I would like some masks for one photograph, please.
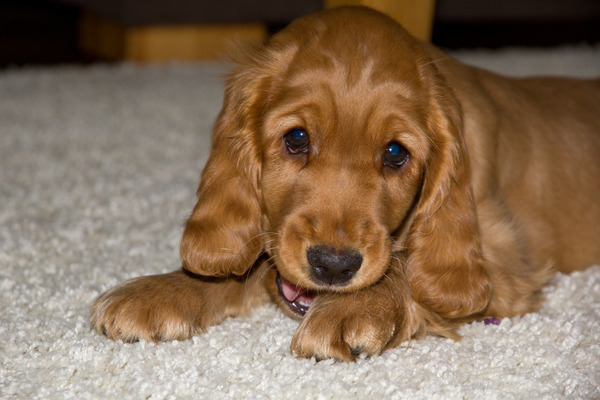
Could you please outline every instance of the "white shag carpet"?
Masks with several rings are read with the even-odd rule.
[[[461,328],[462,342],[430,337],[355,363],[296,359],[287,351],[297,323],[283,316],[273,305],[262,308],[246,319],[231,319],[193,340],[158,344],[113,342],[89,331],[89,306],[100,293],[130,277],[171,271],[179,267],[178,246],[184,220],[194,205],[197,180],[207,156],[211,126],[220,106],[224,64],[175,65],[145,67],[134,65],[38,68],[0,71],[0,398],[5,399],[301,399],[554,399],[558,398],[599,399],[600,391],[600,266],[568,276],[558,274],[545,291],[547,301],[539,313],[502,321],[499,326],[474,323]],[[549,50],[511,50],[458,53],[460,58],[510,74],[525,75],[534,73],[600,77],[600,46],[579,46]]]

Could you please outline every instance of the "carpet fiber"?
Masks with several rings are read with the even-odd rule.
[[[502,321],[499,326],[474,323],[461,328],[462,342],[432,337],[406,344],[379,357],[361,358],[355,363],[296,359],[287,351],[297,323],[283,316],[274,306],[265,306],[246,319],[232,319],[189,341],[157,344],[112,342],[89,331],[89,306],[100,293],[130,277],[171,271],[179,267],[178,247],[183,223],[194,204],[197,181],[208,152],[211,126],[221,104],[223,64],[144,66],[132,65],[40,68],[0,71],[0,397],[4,399],[65,399],[108,398],[115,399],[246,398],[269,399],[462,399],[509,399],[600,398],[600,265],[569,276],[557,275],[545,290],[547,300],[539,313]],[[600,47],[574,47],[551,50],[506,50],[498,52],[463,52],[459,58],[511,74],[553,73],[586,76],[600,75]]]

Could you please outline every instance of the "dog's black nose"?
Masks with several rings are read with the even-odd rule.
[[[312,276],[314,280],[331,285],[338,285],[342,286],[348,283],[361,266],[363,258],[358,251],[350,249],[337,250],[335,248],[317,245],[309,247],[307,251],[307,260],[312,269]]]

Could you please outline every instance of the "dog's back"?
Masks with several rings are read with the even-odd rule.
[[[446,59],[437,64],[452,87],[463,109],[465,139],[468,145],[472,168],[475,199],[501,195],[513,224],[523,233],[523,254],[529,254],[535,264],[551,262],[561,271],[568,272],[587,267],[600,261],[600,80],[587,80],[564,78],[508,78]]]

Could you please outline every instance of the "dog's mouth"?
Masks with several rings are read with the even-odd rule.
[[[316,292],[308,289],[299,287],[293,284],[277,273],[276,281],[279,297],[288,308],[293,312],[301,316],[305,315],[309,309]]]

